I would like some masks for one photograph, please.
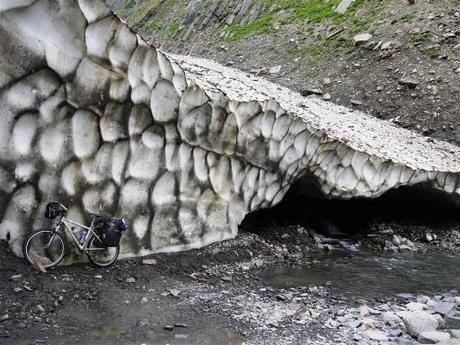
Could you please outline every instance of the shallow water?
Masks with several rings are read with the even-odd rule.
[[[329,285],[335,291],[353,299],[362,298],[366,299],[378,297],[390,297],[400,293],[417,293],[434,294],[456,289],[460,290],[460,256],[453,256],[437,254],[432,255],[413,253],[382,254],[367,252],[356,252],[334,251],[316,256],[305,262],[305,267],[295,268],[283,266],[261,272],[261,277],[270,284],[279,287],[285,287],[319,285]]]

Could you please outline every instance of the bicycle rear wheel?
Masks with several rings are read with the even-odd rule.
[[[60,263],[64,258],[66,247],[66,243],[62,236],[54,230],[48,229],[40,229],[35,231],[34,231],[28,235],[23,244],[23,254],[26,262],[32,265],[40,266],[46,269],[53,267]]]
[[[90,261],[95,265],[99,267],[106,267],[111,265],[115,262],[118,257],[120,249],[119,246],[113,247],[108,247],[104,246],[97,236],[93,236],[88,243],[88,248],[86,253]]]

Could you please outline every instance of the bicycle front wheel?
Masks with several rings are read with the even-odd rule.
[[[90,261],[95,265],[99,267],[105,267],[109,266],[115,262],[118,257],[120,249],[119,246],[113,247],[107,247],[102,244],[98,237],[94,236],[88,241],[88,247],[86,253]]]
[[[23,246],[23,254],[26,261],[30,264],[40,266],[46,269],[53,267],[60,263],[63,259],[65,254],[66,242],[60,234],[50,229],[40,229],[31,233],[25,240]]]

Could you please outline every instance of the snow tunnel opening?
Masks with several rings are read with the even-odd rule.
[[[374,225],[379,223],[450,230],[460,226],[460,204],[458,199],[451,198],[445,193],[434,191],[422,185],[407,187],[402,187],[389,191],[381,196],[373,199],[359,198],[345,200],[325,198],[317,187],[310,185],[306,188],[305,183],[301,181],[292,186],[282,201],[273,208],[256,211],[247,215],[240,226],[240,231],[257,232],[268,231],[276,227],[284,227],[298,225],[311,229],[327,236],[350,238],[371,232]]]

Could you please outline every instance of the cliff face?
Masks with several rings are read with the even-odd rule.
[[[123,241],[123,255],[142,255],[156,251],[185,249],[236,236],[240,222],[248,212],[273,206],[281,200],[293,182],[302,178],[317,184],[326,196],[339,198],[376,197],[397,186],[422,184],[438,190],[456,201],[460,194],[460,149],[446,143],[426,138],[363,114],[313,98],[305,98],[285,88],[210,61],[181,56],[171,56],[148,45],[98,1],[30,0],[3,3],[0,28],[6,43],[0,53],[3,64],[0,69],[0,238],[7,239],[19,255],[24,234],[42,223],[44,206],[48,201],[59,200],[69,207],[71,217],[83,222],[87,211],[127,216],[131,220],[132,229]]]

